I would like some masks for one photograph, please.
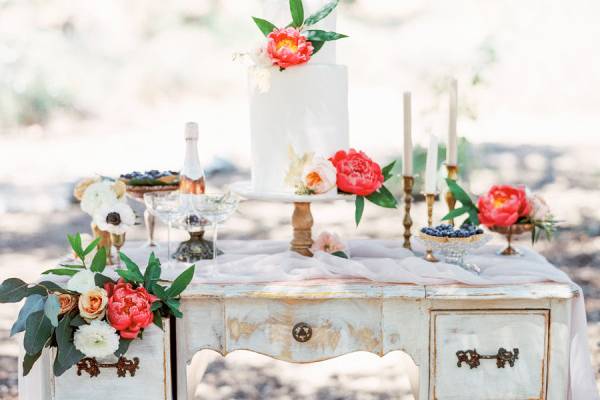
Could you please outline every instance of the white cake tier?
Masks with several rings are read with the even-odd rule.
[[[251,151],[252,155],[252,179],[254,191],[272,193],[281,192],[290,193],[295,190],[285,184],[285,177],[290,165],[289,152],[290,145],[298,155],[311,152],[318,156],[329,157],[339,150],[349,148],[348,119],[348,89],[347,70],[345,66],[331,65],[307,65],[289,68],[284,71],[272,71],[270,90],[263,94],[250,84]]]
[[[291,18],[289,0],[263,0],[263,14],[259,16],[273,23],[278,27],[285,27],[291,22]],[[323,47],[310,61],[311,64],[336,64],[336,41],[331,41],[326,43]],[[336,32],[337,12],[336,8],[330,15],[316,24],[310,27],[310,29],[317,29]],[[305,19],[319,10],[325,5],[331,2],[331,0],[303,0]]]

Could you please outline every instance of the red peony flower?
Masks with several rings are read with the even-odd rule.
[[[499,185],[491,188],[486,195],[480,197],[478,201],[479,219],[482,224],[488,227],[497,226],[506,227],[514,224],[522,217],[528,216],[531,211],[531,206],[527,198],[524,188],[504,185]]]
[[[271,59],[273,63],[282,68],[303,64],[309,61],[314,50],[311,42],[296,29],[292,27],[281,29],[276,29],[268,35],[267,53]]]
[[[130,283],[126,283],[123,279],[120,279],[117,284],[107,283],[103,286],[108,294],[107,318],[110,325],[116,329],[124,339],[135,339],[138,335],[141,329],[145,328],[151,324],[153,320],[153,314],[151,310],[152,303],[158,298],[149,294],[145,288],[139,287],[134,289]]]
[[[337,171],[337,185],[338,189],[344,192],[364,196],[368,196],[381,188],[384,181],[384,177],[381,170],[381,167],[362,152],[351,149],[346,153],[345,151],[339,151],[330,159]]]

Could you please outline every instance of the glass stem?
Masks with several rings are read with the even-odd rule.
[[[213,260],[215,260],[216,262],[217,256],[217,245],[216,247],[217,241],[217,237],[218,225],[216,222],[213,226],[214,231],[213,236]]]

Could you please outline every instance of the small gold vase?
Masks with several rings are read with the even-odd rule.
[[[111,240],[111,236],[109,232],[100,230],[96,224],[92,223],[91,227],[94,239],[100,238],[98,245],[98,249],[104,247],[106,251],[107,265],[112,265],[111,252],[112,241]]]
[[[507,256],[520,255],[519,251],[512,246],[512,240],[514,236],[518,236],[524,233],[533,231],[533,224],[514,224],[507,227],[503,227],[499,226],[489,227],[490,231],[501,234],[505,236],[507,240],[507,247],[498,253],[501,255]]]
[[[115,247],[116,251],[116,255],[117,259],[116,264],[116,268],[120,268],[121,266],[120,254],[120,250],[123,246],[125,243],[126,235],[125,233],[121,234],[115,234],[111,233],[110,236],[111,242],[114,247]]]

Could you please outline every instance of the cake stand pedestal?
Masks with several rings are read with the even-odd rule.
[[[354,195],[296,195],[291,193],[271,192],[258,192],[253,190],[251,182],[247,181],[233,183],[229,188],[231,191],[246,199],[269,202],[291,203],[295,206],[291,219],[293,231],[293,237],[290,243],[290,249],[295,252],[304,256],[312,257],[312,253],[310,249],[313,243],[312,236],[312,229],[314,221],[311,211],[311,204],[336,201],[341,200],[354,200]]]

